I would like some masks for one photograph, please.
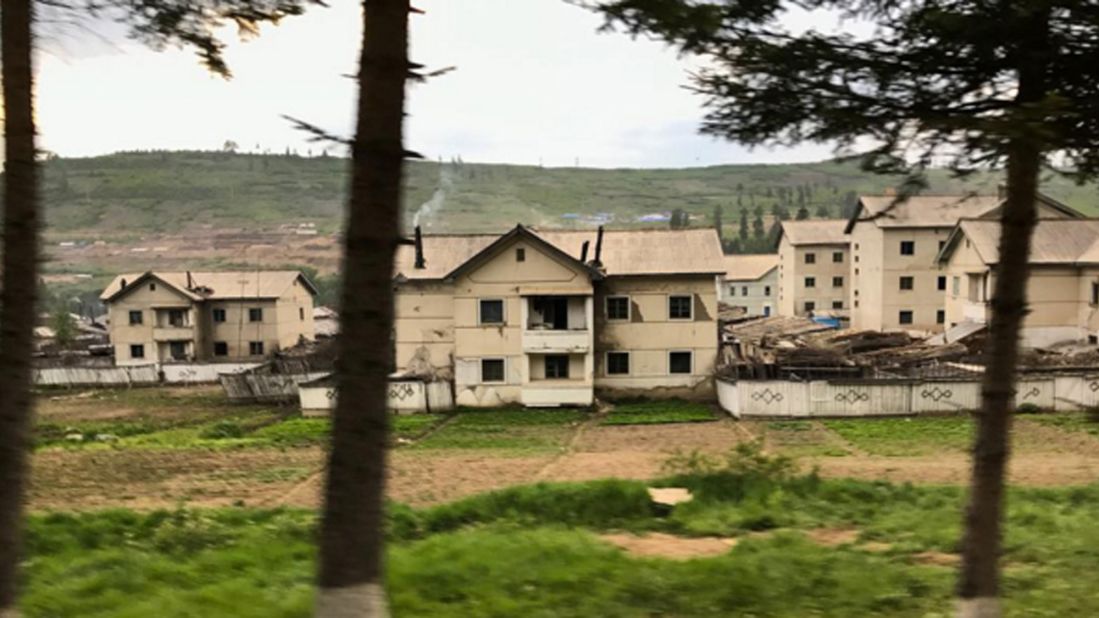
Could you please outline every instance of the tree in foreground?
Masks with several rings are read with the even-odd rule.
[[[223,45],[214,34],[225,23],[234,23],[244,32],[255,35],[260,24],[300,13],[316,0],[114,0],[80,0],[72,2],[49,0],[4,0],[0,5],[0,46],[4,113],[3,254],[0,264],[0,618],[15,615],[19,561],[21,556],[23,491],[26,475],[31,409],[31,361],[38,275],[39,229],[39,168],[36,161],[32,58],[35,9],[51,12],[51,19],[67,23],[97,16],[122,20],[131,26],[133,35],[155,46],[181,44],[196,47],[205,66],[227,78],[230,74],[222,56]]]
[[[1099,5],[1093,0],[780,0],[609,0],[588,4],[605,15],[609,27],[621,26],[634,35],[652,35],[710,62],[694,78],[693,88],[704,96],[708,110],[701,130],[749,145],[813,142],[835,143],[842,154],[854,154],[856,144],[873,144],[859,155],[864,170],[904,175],[897,202],[926,187],[925,171],[934,162],[944,162],[959,176],[982,167],[1006,170],[1006,200],[1001,212],[1000,263],[997,267],[968,502],[964,522],[963,559],[957,592],[959,616],[1001,616],[1000,581],[1001,526],[1020,325],[1025,313],[1030,240],[1036,217],[1035,202],[1040,169],[1055,159],[1061,171],[1082,181],[1099,175],[1099,101],[1095,84],[1099,83]],[[819,24],[843,16],[873,32],[865,37],[848,32],[790,31],[781,24],[784,12],[816,10]]]
[[[403,123],[406,78],[413,67],[407,59],[409,0],[363,0],[363,32],[358,74],[359,90],[356,130],[351,147],[351,184],[344,238],[343,285],[340,304],[341,332],[338,341],[337,393],[322,519],[318,593],[315,613],[319,618],[388,617],[388,606],[383,585],[384,494],[388,427],[386,390],[392,351],[393,296],[392,277],[395,252],[398,246],[402,179],[404,162]]]

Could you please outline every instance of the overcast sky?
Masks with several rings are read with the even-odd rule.
[[[656,41],[634,40],[621,33],[596,33],[601,18],[560,0],[417,0],[427,14],[412,17],[412,58],[431,69],[454,65],[458,70],[411,89],[408,146],[431,158],[460,156],[466,161],[601,167],[677,167],[729,163],[813,161],[829,157],[828,147],[811,145],[794,149],[749,151],[742,146],[697,135],[702,100],[684,89],[691,63]],[[345,134],[350,131],[355,94],[352,81],[341,76],[355,71],[360,31],[358,2],[333,0],[330,6],[264,29],[261,37],[241,44],[232,34],[227,58],[235,76],[230,82],[207,74],[190,51],[151,51],[108,25],[92,25],[98,36],[81,31],[47,31],[39,59],[38,106],[42,146],[66,156],[86,156],[132,149],[213,149],[232,139],[244,150],[318,149],[279,117],[285,113]]]

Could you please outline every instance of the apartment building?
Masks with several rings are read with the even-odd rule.
[[[590,405],[596,392],[608,397],[646,396],[712,397],[712,375],[717,353],[717,280],[723,268],[721,245],[713,229],[630,231],[572,231],[538,230],[520,225],[505,234],[418,235],[415,243],[401,246],[396,257],[396,363],[400,371],[428,366],[437,373],[453,372],[457,405],[486,406],[515,402],[530,406]]]
[[[915,196],[897,204],[895,196],[862,196],[858,208],[845,227],[851,243],[850,279],[852,283],[851,326],[857,329],[941,332],[947,323],[946,308],[947,274],[940,269],[936,259],[959,220],[975,218],[994,220],[998,217],[1003,200],[1000,196],[964,195]],[[1081,214],[1041,194],[1037,206],[1040,218],[1080,218]]]
[[[1028,311],[1023,321],[1020,343],[1026,347],[1044,347],[1063,342],[1099,342],[1099,219],[1060,219],[1039,219],[1034,231],[1030,257],[1030,272],[1026,288]],[[945,299],[945,317],[948,327],[969,323],[986,324],[991,317],[990,300],[993,294],[999,257],[1000,227],[998,221],[969,219],[958,222],[936,259],[948,281]]]
[[[776,302],[779,290],[778,277],[779,254],[741,254],[739,255],[728,255],[724,257],[725,271],[719,286],[719,300],[727,305],[742,308],[747,316],[770,316],[776,314]]]
[[[299,271],[220,272],[152,272],[118,275],[99,297],[108,307],[110,341],[114,348],[115,364],[132,365],[189,361],[248,361],[261,360],[280,350],[314,338],[313,300],[317,292],[312,283]]]
[[[846,221],[839,219],[782,221],[777,243],[779,262],[778,276],[779,284],[778,313],[784,316],[810,316],[816,312],[827,312],[838,317],[845,317],[849,304],[850,291],[849,270],[849,239],[844,233]]]

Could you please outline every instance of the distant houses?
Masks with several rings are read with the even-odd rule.
[[[729,306],[742,309],[746,317],[763,317],[776,315],[776,303],[779,292],[779,281],[778,276],[779,258],[778,254],[745,254],[743,255],[727,255],[724,259],[724,272],[719,284],[719,300]]]
[[[821,311],[846,318],[851,301],[849,239],[844,232],[846,221],[831,219],[817,220],[782,221],[777,245],[779,262],[779,313],[788,316],[811,316]]]

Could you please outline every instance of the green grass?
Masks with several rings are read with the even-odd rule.
[[[573,428],[587,417],[585,412],[571,410],[537,410],[506,408],[489,410],[465,409],[458,412],[457,417],[439,430],[413,445],[412,448],[429,450],[442,449],[478,449],[515,452],[555,451],[562,448]]]
[[[93,392],[87,400],[68,400],[68,405],[85,406],[88,416],[103,412],[130,411],[129,415],[117,420],[80,421],[42,421],[35,425],[35,443],[38,448],[92,449],[190,449],[287,448],[325,445],[328,441],[331,424],[327,418],[301,418],[294,408],[231,404],[219,391],[208,389],[109,389]],[[416,439],[447,417],[439,414],[390,415],[393,442]],[[41,405],[66,405],[66,400]]]
[[[832,420],[823,422],[827,428],[837,433],[856,447],[870,454],[889,456],[914,456],[931,455],[947,452],[962,452],[972,444],[973,422],[969,417],[930,417],[842,420]]]
[[[1068,431],[1081,432],[1099,436],[1099,420],[1094,416],[1086,412],[1074,412],[1072,413],[1042,414],[1027,416],[1029,420],[1048,426]]]
[[[794,421],[774,421],[763,424],[760,430],[765,436],[770,449],[790,457],[841,457],[850,455],[850,451],[839,443],[828,431],[819,429],[815,421],[792,420]]]
[[[616,404],[608,416],[601,421],[600,425],[625,425],[700,422],[717,420],[709,406],[700,403],[672,400],[667,401],[639,401]]]
[[[956,552],[964,494],[960,488],[918,487],[877,482],[829,480],[793,473],[786,465],[744,451],[710,474],[686,474],[664,482],[690,487],[696,498],[662,517],[652,511],[642,482],[624,481],[534,485],[498,491],[423,510],[390,504],[388,519],[388,588],[395,615],[406,617],[480,617],[819,616],[950,616],[955,569],[920,563],[921,552]],[[313,597],[317,518],[311,511],[232,509],[160,511],[142,514],[118,510],[91,513],[35,515],[29,519],[25,586],[21,606],[27,618],[62,617],[309,616]],[[1099,616],[1099,598],[1087,574],[1098,568],[1099,485],[1076,488],[1009,490],[1006,518],[1004,593],[1010,616]],[[680,562],[653,558],[636,558],[603,542],[597,534],[617,530],[740,537],[739,544],[723,555]],[[821,527],[858,531],[855,541],[832,548],[813,543],[805,533]],[[882,545],[869,552],[869,540]]]

